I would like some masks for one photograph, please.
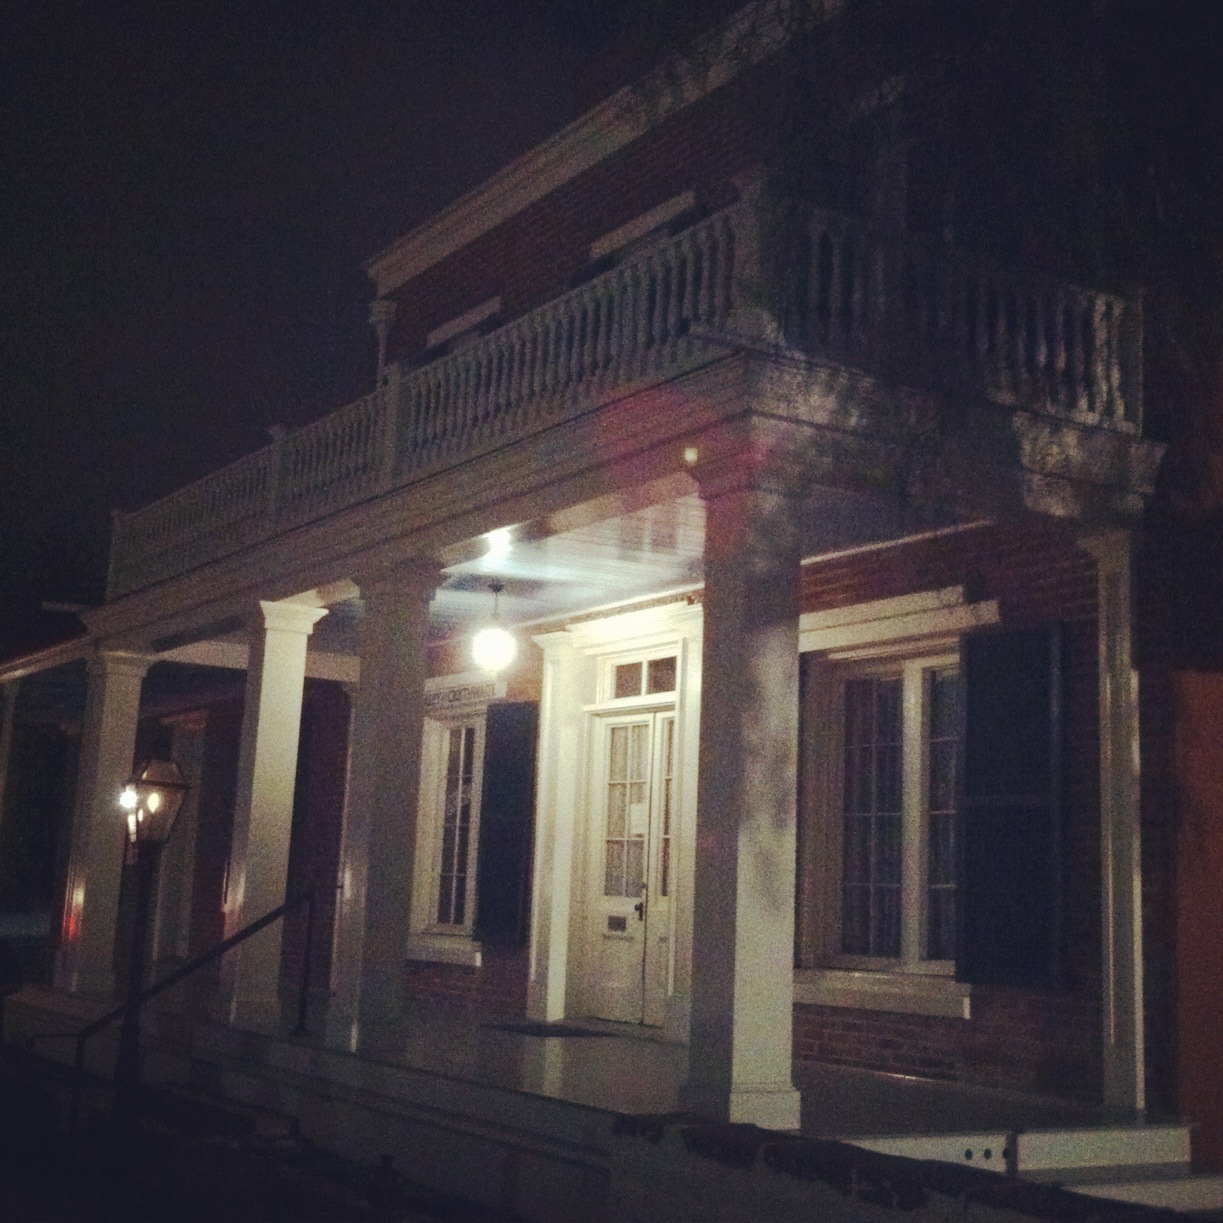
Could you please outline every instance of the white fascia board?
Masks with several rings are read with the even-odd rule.
[[[243,642],[204,640],[180,646],[156,656],[158,661],[245,671],[249,664],[249,647]],[[330,680],[348,684],[359,683],[360,664],[358,657],[324,652],[308,651],[306,658],[306,674],[309,678]]]
[[[0,665],[0,684],[11,682],[87,658],[96,650],[96,643],[92,637],[84,636],[8,660]]]
[[[625,87],[392,244],[364,265],[380,297],[384,296],[658,126],[680,110],[696,102],[780,48],[786,35],[769,0],[755,0],[723,24],[705,43],[706,69],[698,72],[689,61],[663,63],[640,83]],[[840,7],[840,0],[829,0],[829,13]]]

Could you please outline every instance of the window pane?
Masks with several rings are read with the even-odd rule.
[[[843,835],[842,950],[848,954],[894,957],[900,955],[903,780],[903,680],[899,677],[884,676],[850,680],[844,686],[845,731],[842,824]]]
[[[662,693],[674,691],[676,684],[676,656],[670,656],[665,658],[650,660],[647,669],[647,685],[646,690],[648,694]]]
[[[929,783],[926,798],[926,813],[928,828],[927,853],[927,921],[925,954],[928,959],[953,959],[955,952],[956,899],[956,810],[961,753],[961,724],[962,685],[957,670],[942,670],[929,672],[927,690],[929,705],[929,738],[926,748]]]
[[[619,699],[638,696],[642,693],[642,678],[643,666],[641,662],[616,665],[614,669],[614,698]]]
[[[447,732],[445,789],[444,793],[438,875],[437,923],[445,925],[463,925],[465,920],[468,859],[471,848],[471,830],[473,811],[473,796],[475,724],[452,727]]]

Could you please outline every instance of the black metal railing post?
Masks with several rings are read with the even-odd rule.
[[[83,1097],[86,1044],[89,1038],[120,1019],[127,1019],[132,1008],[140,1009],[146,1002],[166,991],[289,913],[305,905],[307,912],[304,960],[294,1035],[300,1037],[306,1034],[310,960],[312,952],[315,902],[314,890],[310,890],[292,898],[142,991],[131,993],[126,1001],[76,1032],[37,1034],[27,1039],[27,1046],[48,1039],[71,1039],[75,1041],[74,1064],[68,1131],[69,1168],[73,1168]]]

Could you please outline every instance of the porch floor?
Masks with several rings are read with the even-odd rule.
[[[580,1017],[549,1025],[513,1018],[501,1018],[416,998],[409,1003],[401,1027],[381,1041],[373,1058],[458,1079],[634,1116],[681,1113],[680,1092],[687,1075],[688,1047],[663,1040],[651,1029]],[[802,1093],[802,1133],[825,1138],[1084,1128],[1133,1124],[1138,1120],[1133,1113],[1109,1109],[1102,1105],[906,1076],[828,1063],[806,1063],[795,1067],[796,1084]]]

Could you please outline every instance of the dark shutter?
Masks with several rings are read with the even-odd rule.
[[[958,979],[971,983],[1034,986],[1055,985],[1060,974],[1061,878],[1061,715],[1060,635],[1056,628],[1033,627],[972,634],[964,641],[965,713],[965,753],[958,882],[959,910],[956,968]]]
[[[521,947],[526,941],[529,914],[537,732],[537,704],[526,702],[494,702],[488,706],[482,795],[477,852],[477,906],[475,936],[481,943],[495,947]]]

